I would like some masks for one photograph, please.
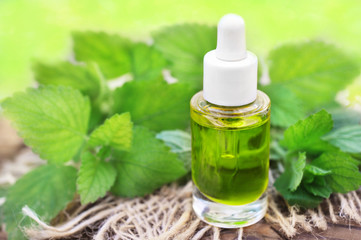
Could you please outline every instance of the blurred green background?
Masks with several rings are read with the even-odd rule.
[[[297,1],[267,0],[249,1],[233,0],[227,1],[199,0],[168,1],[164,0],[64,0],[0,0],[0,99],[33,84],[31,70],[31,62],[36,59],[40,59],[44,62],[53,62],[67,58],[71,44],[70,33],[75,30],[98,30],[122,34],[136,40],[146,40],[150,38],[150,33],[160,27],[178,23],[193,22],[211,24],[215,25],[221,16],[230,12],[239,14],[245,18],[248,46],[261,57],[265,58],[270,49],[284,42],[306,40],[310,38],[322,39],[334,43],[357,58],[361,64],[361,0],[323,0],[313,1],[309,0]],[[349,87],[351,91],[351,98],[361,98],[361,78]]]

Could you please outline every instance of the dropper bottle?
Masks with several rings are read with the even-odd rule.
[[[227,228],[236,228],[250,225],[262,219],[265,214],[267,206],[267,198],[265,193],[268,183],[270,131],[270,100],[268,96],[257,89],[257,59],[256,55],[246,50],[245,29],[244,19],[236,14],[227,14],[219,20],[217,35],[217,48],[207,53],[204,58],[203,90],[194,95],[191,101],[192,157],[192,177],[194,185],[193,200],[193,209],[200,219],[215,226]]]

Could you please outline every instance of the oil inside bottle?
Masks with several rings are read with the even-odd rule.
[[[192,126],[192,177],[195,184],[202,193],[213,201],[229,205],[243,205],[257,200],[267,188],[268,181],[269,159],[269,117],[258,124],[244,128],[225,127],[219,128],[215,127],[205,126],[199,123],[192,117],[191,128]]]

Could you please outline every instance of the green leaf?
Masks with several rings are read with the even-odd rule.
[[[331,130],[333,125],[331,115],[324,110],[323,110],[311,115],[305,119],[299,121],[293,125],[288,128],[284,133],[284,138],[281,142],[282,145],[286,147],[290,150],[301,150],[313,152],[317,152],[332,149],[331,145],[321,139],[322,135],[323,136]]]
[[[2,104],[5,116],[9,118],[27,145],[31,147],[41,158],[56,163],[65,162],[71,159],[78,151],[84,140],[88,125],[90,109],[89,99],[83,96],[80,92],[69,87],[57,86],[45,86],[38,89],[29,89],[24,93],[16,93],[13,97],[8,99]]]
[[[132,48],[130,53],[130,57],[129,61],[131,62],[131,67],[130,72],[132,73],[135,80],[149,80],[154,79],[160,76],[163,69],[167,68],[168,62],[164,57],[154,46],[150,46],[143,43],[136,43]]]
[[[172,130],[168,131],[163,131],[157,134],[156,138],[161,140],[169,147],[170,147],[172,152],[178,153],[191,151],[191,135],[188,133],[184,131],[180,130]]]
[[[129,60],[129,53],[132,43],[128,39],[121,37],[117,35],[113,35],[107,34],[103,32],[77,32],[73,34],[73,48],[76,60],[85,62],[92,61],[96,62],[99,66],[101,70],[105,77],[110,79],[115,78],[129,72],[131,64]]]
[[[73,34],[75,58],[80,61],[96,61],[105,76],[105,77],[109,79],[118,77],[126,73],[132,73],[134,80],[146,80],[153,79],[160,76],[162,71],[169,63],[157,49],[144,43],[134,43],[127,39],[116,35],[111,35],[103,33],[87,32]]]
[[[115,101],[113,112],[116,113],[130,112],[132,119],[135,124],[145,126],[154,131],[159,131],[169,129],[185,129],[189,124],[189,102],[193,93],[187,84],[178,83],[168,84],[164,81],[159,79],[144,82],[136,81],[126,82],[122,87],[116,89],[114,93],[114,103]]]
[[[189,82],[198,90],[202,89],[203,67],[203,57],[207,52],[216,48],[216,40],[217,32],[216,28],[204,25],[192,24],[184,24],[182,25],[178,25],[165,28],[160,31],[153,34],[155,42],[155,47],[159,49],[172,64],[170,68],[173,76],[174,76],[181,82]]]
[[[98,96],[101,85],[101,81],[97,75],[95,69],[87,65],[74,65],[68,62],[61,62],[55,65],[51,65],[40,63],[34,64],[33,69],[35,74],[35,78],[40,84],[49,85],[58,85],[69,86],[79,90],[83,93],[90,96],[90,97],[95,98]]]
[[[305,167],[304,172],[303,181],[309,183],[313,182],[316,176],[324,176],[332,173],[333,172],[329,170],[325,170],[321,168],[315,166],[311,164],[307,164]]]
[[[93,147],[98,146],[110,146],[120,150],[126,150],[130,148],[132,139],[132,127],[133,125],[131,121],[129,113],[124,113],[122,114],[116,114],[111,117],[104,122],[104,124],[95,129],[90,136],[88,144]]]
[[[114,183],[116,176],[116,171],[111,163],[102,160],[97,158],[89,152],[84,152],[82,155],[81,164],[77,181],[77,186],[81,199],[81,203],[84,204],[95,201],[99,198],[104,196]]]
[[[157,134],[156,138],[161,140],[170,148],[172,152],[177,153],[179,160],[181,160],[184,164],[185,169],[188,171],[192,170],[191,169],[191,135],[187,132],[180,130],[173,130],[169,131],[163,131]]]
[[[112,192],[118,195],[130,197],[141,196],[150,193],[164,184],[175,180],[186,174],[186,171],[183,166],[183,163],[177,159],[177,155],[171,152],[169,148],[163,144],[160,140],[156,139],[153,133],[143,127],[134,127],[134,137],[132,147],[129,152],[116,152],[114,163],[118,173]]]
[[[345,126],[335,130],[331,131],[330,133],[323,137],[323,141],[324,140],[346,152],[355,153],[360,153],[361,151],[361,125],[354,125],[352,126]]]
[[[75,183],[76,179],[76,169],[69,166],[61,166],[51,164],[47,165],[44,165],[28,173],[21,178],[9,189],[4,207],[4,214],[6,226],[6,230],[8,234],[9,239],[17,239],[15,240],[25,239],[20,229],[24,227],[30,227],[32,221],[28,218],[24,218],[22,212],[22,208],[26,205],[32,209],[40,216],[43,221],[48,222],[56,216],[60,210],[64,209],[69,202],[73,199],[76,189]]]
[[[269,56],[269,72],[272,83],[281,83],[288,88],[299,97],[302,101],[306,110],[310,110],[327,103],[333,100],[337,92],[347,86],[359,73],[359,68],[356,62],[347,56],[341,51],[332,45],[316,41],[312,41],[304,43],[284,45],[272,51]]]
[[[339,109],[334,109],[329,112],[332,114],[332,118],[334,123],[334,127],[333,130],[346,126],[351,125],[360,125],[361,123],[361,115],[359,112],[353,111],[349,109],[341,108],[337,108]]]
[[[305,167],[306,163],[306,154],[304,153],[299,153],[298,159],[295,162],[291,159],[288,160],[286,165],[285,170],[275,182],[274,185],[278,191],[280,191],[284,188],[292,192],[295,191],[300,184],[303,176],[303,171]]]
[[[357,166],[358,162],[347,154],[342,152],[328,152],[324,153],[316,159],[312,161],[312,165],[316,166],[323,169],[332,171],[333,173],[325,176],[326,181],[331,188],[335,192],[346,193],[350,191],[356,190],[360,187],[361,183],[361,174]]]
[[[309,192],[316,196],[322,197],[325,198],[329,198],[332,192],[332,188],[328,185],[324,177],[320,176],[316,176],[312,183],[307,183],[303,184],[304,188]]]
[[[306,113],[303,108],[302,103],[298,97],[292,92],[281,84],[271,84],[267,86],[261,86],[260,89],[266,93],[271,98],[272,114],[271,121],[272,125],[277,126],[284,127],[288,127],[306,116]]]
[[[318,196],[316,196],[310,193],[302,186],[299,186],[296,191],[292,192],[286,188],[277,189],[287,201],[290,205],[294,205],[296,204],[302,207],[309,208],[314,208],[316,207],[322,202],[323,198]]]

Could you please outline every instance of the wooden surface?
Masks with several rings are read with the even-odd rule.
[[[311,233],[306,232],[302,232],[291,239],[297,240],[312,239],[319,239],[342,240],[361,240],[361,226],[351,222],[348,223],[344,221],[338,224],[328,223],[328,229],[325,231],[321,231],[316,229]],[[277,226],[272,226],[264,220],[252,226],[244,228],[243,233],[243,240],[258,240],[281,239],[288,239]],[[237,230],[223,229],[221,232],[222,240],[233,240],[237,239],[238,235]],[[203,240],[213,240],[213,237],[208,235],[203,238]]]

